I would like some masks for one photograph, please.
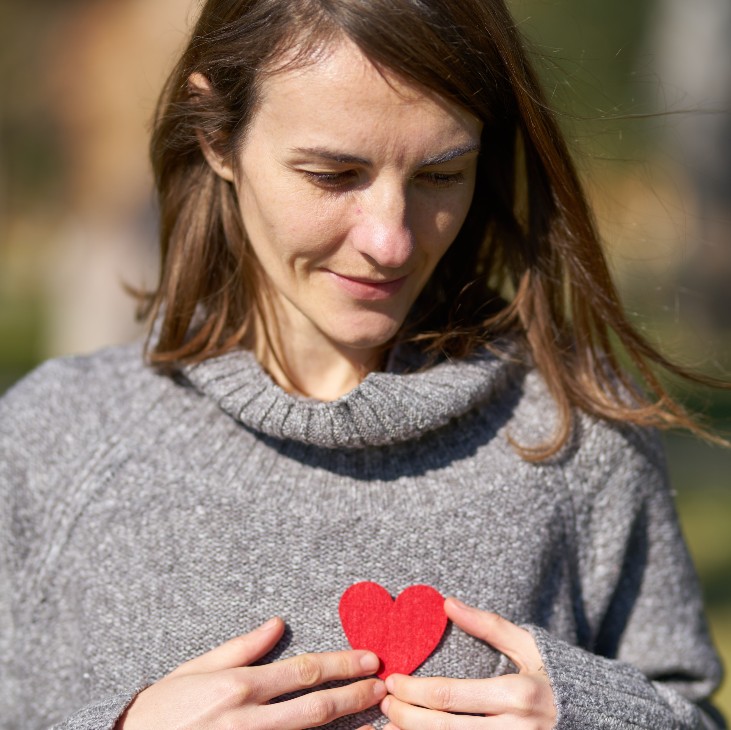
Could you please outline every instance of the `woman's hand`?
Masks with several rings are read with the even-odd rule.
[[[271,650],[283,635],[284,622],[276,617],[250,633],[232,640],[180,666],[161,680],[140,692],[116,725],[116,730],[204,730],[243,728],[250,730],[301,730],[326,724],[340,717],[361,711],[381,701],[386,693],[384,683],[376,679],[369,679],[334,688],[312,692],[290,700],[269,704],[269,701],[286,693],[312,688],[332,680],[346,680],[373,674],[379,666],[378,658],[372,652],[358,651],[307,654],[263,665],[248,666]]]
[[[485,679],[420,678],[393,674],[385,681],[390,694],[382,701],[381,708],[390,721],[384,730],[506,730],[550,730],[555,726],[556,714],[553,693],[534,640],[529,632],[494,614],[469,607],[450,597],[445,603],[445,610],[450,619],[464,631],[486,642],[508,657],[519,669],[520,673]],[[450,714],[469,713],[474,716]]]

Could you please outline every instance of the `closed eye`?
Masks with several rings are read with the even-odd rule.
[[[300,172],[314,184],[324,189],[334,192],[351,190],[359,184],[361,180],[359,172],[353,169],[338,172],[327,171],[300,170]],[[412,180],[433,188],[446,188],[463,183],[466,177],[462,171],[454,172],[425,171],[417,174]]]
[[[359,176],[356,170],[349,170],[337,172],[325,172],[306,170],[301,170],[302,173],[315,184],[323,188],[336,191],[341,189],[345,190],[354,187],[358,182]]]
[[[464,173],[460,172],[447,173],[445,172],[423,172],[418,175],[417,179],[422,181],[431,186],[438,188],[450,187],[450,186],[462,183],[465,178]]]

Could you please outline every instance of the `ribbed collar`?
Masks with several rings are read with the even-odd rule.
[[[441,362],[425,369],[412,372],[415,355],[403,348],[390,362],[386,371],[371,373],[354,389],[336,401],[322,402],[291,395],[280,388],[263,369],[250,351],[239,350],[186,367],[183,372],[196,389],[216,402],[227,414],[254,430],[279,439],[290,439],[320,447],[355,449],[370,446],[391,444],[412,439],[442,426],[487,400],[505,386],[508,378],[516,372],[515,359],[485,352],[465,360]]]

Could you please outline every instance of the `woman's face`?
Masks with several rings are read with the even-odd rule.
[[[272,305],[282,338],[291,344],[334,346],[339,350],[360,351],[360,358],[387,342],[398,331],[415,299],[462,226],[473,197],[481,123],[464,110],[440,100],[388,73],[385,79],[354,45],[345,41],[311,66],[277,73],[264,80],[261,101],[229,175],[234,182],[246,232],[273,294]]]

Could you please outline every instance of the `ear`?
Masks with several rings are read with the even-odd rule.
[[[230,161],[219,153],[212,140],[204,134],[202,130],[198,129],[197,132],[198,141],[204,156],[209,165],[217,175],[226,180],[232,182],[234,181],[234,172]],[[193,94],[202,95],[207,95],[212,93],[210,82],[202,73],[194,72],[188,79],[189,88]]]

